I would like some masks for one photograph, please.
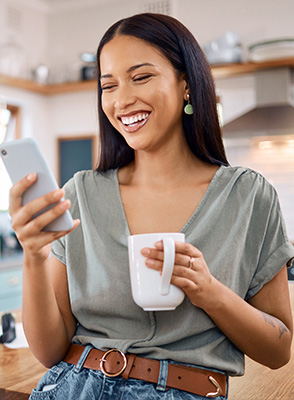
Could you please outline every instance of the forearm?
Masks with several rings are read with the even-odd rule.
[[[223,332],[238,348],[252,359],[273,369],[280,367],[289,361],[292,336],[290,329],[282,322],[278,319],[253,307],[224,285],[217,281],[214,284],[217,291],[217,301],[208,305],[205,310],[215,323]]]
[[[70,343],[71,338],[59,309],[50,277],[48,260],[40,263],[25,256],[24,260],[23,277],[23,296],[22,317],[25,333],[29,344],[32,351],[38,360],[47,367],[49,367],[62,359]]]

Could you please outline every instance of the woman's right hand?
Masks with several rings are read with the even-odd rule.
[[[72,229],[67,231],[51,232],[42,231],[46,225],[62,214],[70,208],[70,200],[63,200],[55,206],[35,218],[33,216],[49,205],[60,201],[64,195],[64,191],[60,189],[50,192],[22,206],[22,196],[25,191],[37,181],[37,175],[32,173],[22,179],[12,186],[9,195],[9,213],[11,217],[12,227],[27,257],[45,261],[48,257],[50,252],[50,243],[75,229],[79,224],[79,220],[74,220],[74,225]]]

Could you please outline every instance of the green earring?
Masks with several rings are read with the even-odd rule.
[[[186,106],[184,108],[184,112],[188,115],[192,115],[193,113],[193,107],[190,102],[190,96],[191,95],[187,94],[187,98],[188,104],[186,104]]]

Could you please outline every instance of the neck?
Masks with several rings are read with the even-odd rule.
[[[135,151],[135,159],[133,163],[120,171],[122,180],[127,183],[132,183],[138,185],[149,185],[149,187],[157,187],[164,188],[181,184],[193,174],[195,174],[195,170],[201,170],[205,164],[204,162],[200,160],[193,154],[185,141],[183,145],[176,144],[162,148],[154,152],[139,151]]]

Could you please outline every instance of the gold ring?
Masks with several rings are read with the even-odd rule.
[[[189,269],[192,269],[193,267],[193,263],[195,259],[192,257],[190,257],[189,264]]]

